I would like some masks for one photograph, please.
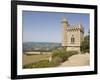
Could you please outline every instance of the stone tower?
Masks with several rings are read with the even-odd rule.
[[[65,47],[67,46],[67,33],[66,32],[69,25],[67,20],[65,19],[67,18],[62,17],[61,26],[62,24],[62,46]]]
[[[81,42],[84,40],[84,29],[81,24],[73,25],[69,25],[69,24],[67,20],[68,19],[62,18],[61,22],[62,26],[62,47],[65,47],[67,51],[78,51],[80,53]]]

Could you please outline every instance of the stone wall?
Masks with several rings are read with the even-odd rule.
[[[80,54],[80,46],[69,46],[65,49],[68,51],[78,51]]]
[[[68,48],[66,49],[67,51],[70,50],[70,51],[73,50],[80,52],[80,49],[81,43],[84,39],[84,29],[81,24],[76,25],[72,26],[69,25],[68,22],[65,18],[63,18],[62,23],[62,44],[63,48],[64,46]],[[72,40],[71,40],[73,36],[74,40],[72,44]]]

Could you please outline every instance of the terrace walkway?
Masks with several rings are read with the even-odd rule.
[[[74,66],[84,66],[89,65],[90,59],[90,55],[87,53],[83,54],[79,54],[71,56],[68,60],[69,61],[66,61],[59,66],[61,67]]]

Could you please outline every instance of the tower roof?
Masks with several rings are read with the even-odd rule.
[[[62,22],[68,22],[66,18],[64,17],[62,17]]]

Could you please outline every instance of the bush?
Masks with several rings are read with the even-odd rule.
[[[65,60],[69,60],[67,59],[73,55],[78,54],[78,52],[76,51],[65,51],[67,50],[63,48],[61,49],[57,49],[52,52],[52,58],[59,57],[57,58],[61,58],[60,59],[63,63]]]
[[[89,44],[90,46],[90,41],[89,37],[91,36],[88,35],[84,37],[84,41],[81,42],[81,49],[82,53],[89,52],[90,48]]]
[[[66,60],[67,60],[66,53],[67,53],[65,49],[63,48],[61,49],[57,49],[52,51],[52,58],[58,57],[59,59],[60,57],[62,62]]]
[[[55,59],[54,57],[50,63],[50,67],[54,67],[59,65],[62,61],[63,60],[59,57],[55,57]]]

